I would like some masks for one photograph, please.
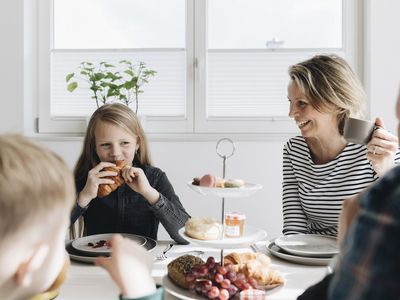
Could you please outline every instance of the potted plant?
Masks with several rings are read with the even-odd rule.
[[[100,62],[97,65],[91,62],[85,61],[80,64],[77,71],[66,75],[67,90],[72,92],[78,87],[78,83],[77,79],[80,78],[87,82],[89,87],[93,94],[91,98],[95,100],[98,107],[110,101],[111,99],[119,101],[128,106],[135,102],[135,113],[138,114],[139,100],[139,95],[143,93],[142,86],[148,82],[149,78],[157,73],[156,71],[148,68],[144,62],[140,62],[135,64],[128,60],[121,60],[117,66],[107,62]]]

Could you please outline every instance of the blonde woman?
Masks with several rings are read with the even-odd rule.
[[[128,233],[141,235],[156,239],[159,223],[161,223],[172,238],[179,243],[187,243],[178,233],[179,228],[183,227],[189,216],[183,207],[165,173],[161,170],[151,165],[149,151],[145,134],[135,114],[129,107],[116,103],[104,105],[97,109],[92,116],[87,129],[82,152],[75,168],[75,176],[77,192],[77,201],[71,215],[71,225],[83,214],[85,227],[87,235],[106,233]],[[114,166],[116,162],[122,160],[127,165],[121,170],[125,183],[106,197],[97,197],[100,184],[114,184],[113,180],[108,177],[118,174],[103,168]]]
[[[358,78],[344,59],[334,55],[319,55],[289,68],[290,81],[288,87],[288,99],[290,103],[289,117],[293,118],[301,132],[301,136],[294,137],[288,141],[284,147],[283,156],[283,234],[305,233],[337,236],[339,215],[341,210],[343,200],[356,195],[394,166],[400,156],[396,154],[398,149],[398,141],[397,137],[385,130],[383,122],[380,118],[376,118],[375,123],[380,128],[375,130],[371,140],[367,145],[360,145],[347,142],[343,136],[343,129],[346,119],[350,117],[364,117],[365,94]]]

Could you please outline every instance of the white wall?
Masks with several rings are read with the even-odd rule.
[[[400,8],[400,1],[396,0],[382,0],[378,1],[372,0],[365,0],[365,7],[366,11],[365,18],[366,23],[365,40],[365,71],[364,78],[366,89],[370,100],[370,106],[371,118],[378,116],[383,117],[386,126],[391,132],[396,133],[397,129],[397,122],[394,112],[395,103],[400,86],[400,20],[399,16]]]
[[[394,101],[400,82],[400,20],[397,15],[400,10],[400,0],[365,0],[365,21],[367,26],[365,33],[365,85],[371,100],[371,117],[379,115],[383,117],[390,130],[395,131],[396,121],[393,112]],[[281,153],[284,141],[237,141],[237,152],[228,162],[228,177],[239,177],[249,181],[263,184],[264,189],[251,197],[242,199],[227,199],[227,209],[240,211],[246,213],[249,224],[266,229],[272,237],[280,234],[282,225],[281,202]],[[0,54],[2,65],[0,75],[0,85],[1,91],[0,132],[16,131],[21,132],[32,127],[32,118],[30,111],[35,109],[32,101],[35,97],[34,87],[27,90],[24,86],[24,75],[31,73],[30,69],[24,69],[24,60],[36,50],[24,48],[23,0],[1,0],[0,5]],[[197,195],[185,185],[190,178],[210,172],[221,175],[222,161],[215,153],[215,141],[208,140],[195,142],[171,141],[151,141],[150,144],[155,164],[163,169],[168,175],[187,210],[193,215],[208,215],[219,217],[220,200]],[[72,168],[79,153],[81,145],[81,138],[54,139],[41,136],[38,140],[64,157]],[[24,111],[24,100],[27,104],[28,110]],[[165,232],[161,232],[160,238],[166,237]],[[27,4],[31,0],[25,0]],[[24,99],[24,88],[26,94]]]
[[[236,150],[234,155],[227,160],[226,176],[230,178],[242,178],[249,182],[259,183],[263,185],[263,189],[250,197],[237,199],[233,198],[225,200],[225,210],[242,212],[246,214],[248,224],[266,229],[271,237],[281,234],[282,223],[281,200],[281,161],[283,142],[235,142]],[[172,183],[184,206],[192,216],[212,216],[220,220],[222,202],[220,198],[207,197],[197,194],[187,186],[187,182],[191,181],[193,177],[208,173],[212,173],[218,176],[222,176],[222,160],[215,152],[215,142],[150,142],[150,146],[154,164],[164,170]],[[39,141],[65,158],[71,168],[72,168],[79,154],[82,142],[79,138],[67,141],[54,140],[42,137]],[[168,238],[166,232],[162,228],[158,238]]]
[[[23,79],[24,72],[23,67],[24,62],[23,49],[23,0],[2,0],[0,3],[0,58],[1,63],[0,74],[0,102],[1,106],[0,115],[0,132],[21,131],[24,127],[23,90],[24,92]]]

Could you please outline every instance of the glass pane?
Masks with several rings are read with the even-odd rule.
[[[185,27],[186,21],[185,0],[83,0],[54,0],[54,48],[58,49],[133,48],[185,48]]]
[[[247,49],[284,48],[342,48],[342,0],[255,0],[208,0],[208,49]]]

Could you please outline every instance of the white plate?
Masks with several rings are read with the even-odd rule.
[[[207,299],[206,297],[198,295],[195,293],[188,290],[182,288],[177,285],[170,279],[168,275],[164,275],[162,279],[162,285],[167,292],[176,297],[180,299],[189,300],[203,300]],[[270,290],[266,290],[266,295],[269,295],[279,290],[280,285]],[[232,299],[239,299],[239,294],[238,294]]]
[[[246,182],[242,187],[238,188],[217,188],[205,187],[191,184],[193,183],[190,180],[187,184],[191,189],[203,195],[210,195],[220,197],[228,197],[232,198],[239,197],[246,197],[251,195],[256,192],[262,188],[261,184],[248,183]]]
[[[102,240],[106,241],[110,239],[113,234],[109,233],[110,234],[100,234],[87,236],[73,240],[72,243],[72,247],[77,250],[84,253],[95,254],[99,254],[106,255],[111,253],[111,249],[107,246],[97,247],[99,248],[94,248],[87,243],[97,244],[96,243]],[[131,234],[125,234],[121,234],[121,235],[134,241],[142,247],[146,242],[146,238],[142,236]]]
[[[252,244],[258,241],[265,240],[267,236],[267,232],[261,229],[249,226],[245,226],[243,236],[240,238],[227,238],[216,240],[201,240],[192,238],[186,235],[184,227],[179,230],[179,234],[185,239],[190,242],[194,244],[200,245],[204,247],[208,247],[220,249],[228,249],[241,248]]]
[[[337,241],[336,239],[332,237],[312,234],[295,234],[293,235],[281,236],[276,239],[275,242],[276,245],[288,253],[300,256],[311,257],[331,257],[339,252]]]
[[[66,244],[66,249],[71,259],[72,260],[80,262],[89,263],[94,263],[96,257],[102,255],[96,254],[85,254],[80,252],[72,247],[72,241],[68,241]],[[157,242],[154,240],[150,238],[146,237],[146,243],[142,246],[146,248],[148,252],[150,252],[157,246]]]
[[[298,256],[286,253],[282,249],[275,245],[274,240],[271,240],[271,241],[267,246],[268,251],[273,255],[282,259],[292,262],[300,264],[308,265],[321,266],[325,266],[329,265],[332,259],[333,258],[322,258],[308,257]]]

